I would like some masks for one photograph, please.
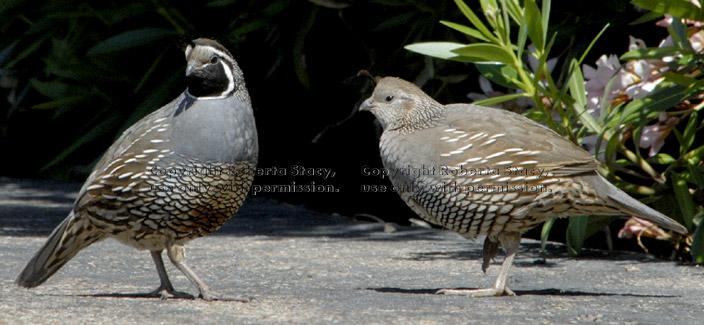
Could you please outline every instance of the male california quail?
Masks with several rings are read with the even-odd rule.
[[[40,285],[80,251],[92,243],[111,237],[137,249],[150,251],[160,277],[161,286],[151,294],[163,299],[175,293],[165,270],[161,255],[165,248],[169,259],[198,288],[199,296],[206,300],[216,299],[211,289],[201,281],[185,262],[184,243],[218,229],[234,214],[243,203],[251,185],[258,154],[257,134],[250,100],[241,71],[233,57],[224,47],[215,41],[201,38],[190,42],[185,46],[187,89],[173,101],[145,117],[127,129],[107,151],[97,164],[81,189],[70,214],[51,234],[48,240],[29,262],[16,281],[19,286],[31,288]]]
[[[469,239],[485,234],[482,269],[486,271],[492,258],[496,256],[499,245],[505,249],[506,255],[499,275],[493,288],[481,289],[440,289],[438,293],[479,297],[515,294],[505,286],[509,270],[520,242],[520,234],[553,216],[562,217],[577,215],[636,215],[679,233],[686,233],[686,229],[675,221],[632,198],[611,184],[596,172],[597,162],[585,151],[548,128],[518,114],[503,110],[468,104],[441,105],[412,83],[396,78],[389,77],[379,80],[372,96],[362,103],[360,110],[373,112],[384,129],[380,141],[380,152],[383,164],[389,173],[392,184],[409,207],[424,219],[456,232]]]

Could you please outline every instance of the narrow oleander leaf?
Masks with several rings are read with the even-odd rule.
[[[460,32],[467,35],[481,40],[487,42],[489,42],[489,38],[488,40],[482,33],[477,30],[470,27],[452,22],[446,21],[440,21],[440,23],[444,25]]]
[[[697,227],[692,236],[693,240],[692,239],[691,250],[694,263],[700,264],[704,263],[704,221],[701,221]]]
[[[541,230],[541,251],[545,251],[549,235],[556,219],[558,219],[555,217],[551,217],[551,218],[544,222],[544,224]]]
[[[488,39],[492,40],[492,41],[497,39],[492,33],[468,6],[461,0],[455,0],[456,4],[462,13],[467,17],[477,30],[478,30]]]
[[[407,50],[421,54],[437,58],[449,60],[453,60],[465,62],[473,62],[468,58],[466,58],[452,51],[467,46],[465,44],[450,42],[424,42],[422,43],[416,43],[408,45],[404,47]]]
[[[512,89],[522,89],[516,82],[518,81],[518,73],[515,68],[509,65],[501,64],[496,64],[474,63],[476,67],[482,75],[491,81],[499,85]]]
[[[586,216],[578,216],[569,218],[566,239],[568,250],[569,255],[574,256],[578,256],[580,253],[584,243],[587,225],[588,217]]]
[[[568,82],[570,93],[575,102],[572,106],[580,122],[592,132],[598,134],[602,133],[602,126],[597,123],[594,118],[586,109],[587,101],[586,94],[585,83],[582,71],[577,61],[573,59],[571,66],[572,73]]]
[[[514,59],[512,55],[508,53],[508,50],[497,45],[484,43],[480,43],[478,44],[471,44],[451,50],[452,53],[458,54],[467,59],[468,62],[496,62],[508,64],[514,64]]]
[[[632,0],[632,3],[636,6],[661,14],[668,14],[675,17],[692,19],[698,21],[702,21],[702,9],[698,7],[690,1],[686,0]]]
[[[58,98],[50,101],[38,104],[32,106],[33,109],[37,109],[46,110],[61,108],[74,105],[83,101],[87,99],[82,95],[78,95],[76,96],[70,96]]]
[[[667,85],[663,82],[656,87],[654,91],[650,93],[648,97],[633,100],[624,107],[621,119],[613,119],[608,122],[608,127],[614,127],[619,124],[626,124],[632,122],[644,115],[649,117],[674,106],[680,103],[687,98],[687,93],[684,91],[686,87],[674,84]]]
[[[474,102],[474,104],[479,105],[486,106],[515,99],[526,97],[526,95],[524,94],[506,94],[508,95],[503,95],[489,98],[481,100]]]
[[[647,159],[648,162],[653,164],[668,165],[673,163],[677,160],[670,155],[665,153],[659,153]]]
[[[689,174],[689,181],[694,184],[699,188],[704,188],[704,171],[702,171],[702,167],[698,166],[698,164],[693,161],[689,161],[687,165],[687,167]]]
[[[680,19],[672,19],[670,26],[667,27],[669,33],[673,41],[678,47],[682,54],[689,54],[693,54],[697,52],[693,49],[688,37],[686,27]]]
[[[682,138],[680,144],[680,152],[683,156],[687,152],[694,142],[696,136],[697,124],[697,117],[698,115],[696,111],[693,111],[690,115],[686,128],[682,134]]]
[[[99,55],[122,51],[149,44],[170,37],[177,35],[176,31],[168,29],[158,28],[142,28],[121,33],[105,40],[95,45],[87,51],[87,55]]]
[[[540,51],[544,48],[545,42],[544,33],[542,20],[540,12],[537,5],[534,0],[525,0],[525,18],[527,22],[527,31],[530,39],[534,45],[536,49]]]
[[[663,72],[663,78],[664,76],[665,80],[673,83],[679,85],[687,87],[696,87],[697,85],[697,79],[690,77],[685,76],[681,74],[667,71],[669,72]]]
[[[640,49],[629,51],[620,56],[620,60],[625,61],[631,60],[650,59],[657,59],[669,56],[673,56],[681,52],[677,47],[671,47],[653,48],[648,48]]]
[[[686,180],[676,173],[673,173],[671,176],[672,183],[675,194],[676,199],[680,208],[682,215],[686,228],[691,229],[693,222],[693,217],[695,209],[693,199],[689,191]]]

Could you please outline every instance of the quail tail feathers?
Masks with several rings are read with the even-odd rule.
[[[652,222],[661,227],[683,234],[687,234],[687,229],[683,226],[672,219],[633,198],[612,184],[600,175],[592,175],[583,179],[596,189],[597,193],[612,200],[626,211],[630,212],[633,215]]]
[[[16,280],[16,284],[23,287],[30,288],[38,286],[44,282],[77,254],[81,250],[89,245],[102,239],[102,235],[95,231],[87,231],[92,227],[86,219],[75,216],[72,212],[60,225],[55,228],[42,248],[32,257]]]

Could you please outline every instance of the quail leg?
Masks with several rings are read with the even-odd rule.
[[[493,288],[473,289],[440,289],[435,294],[440,294],[457,296],[480,297],[486,297],[506,295],[514,296],[516,294],[506,286],[509,272],[520,243],[520,233],[506,233],[499,235],[499,241],[506,251],[506,256],[502,264],[502,266]],[[496,254],[496,244],[488,240],[485,241],[484,254],[491,253]],[[491,254],[484,256],[482,268],[485,271],[488,266],[488,261],[492,258]]]
[[[158,297],[163,300],[174,296],[175,291],[169,279],[164,266],[163,261],[161,256],[162,250],[155,251],[151,251],[151,255],[153,259],[157,269],[160,279],[160,286],[155,290],[148,295]]]
[[[190,280],[192,284],[196,286],[199,292],[199,297],[207,301],[219,300],[234,301],[247,302],[251,301],[251,298],[242,296],[243,297],[222,297],[215,292],[199,278],[185,262],[185,250],[183,246],[179,245],[173,245],[168,248],[167,253],[172,263]]]

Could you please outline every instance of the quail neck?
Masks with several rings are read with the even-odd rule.
[[[200,99],[212,99],[225,98],[236,94],[238,97],[246,96],[246,90],[243,95],[240,90],[244,88],[244,80],[240,77],[242,73],[238,65],[232,58],[232,55],[223,46],[216,42],[208,39],[196,39],[185,47],[185,54],[187,62],[186,74],[187,80],[187,93],[193,97]]]

